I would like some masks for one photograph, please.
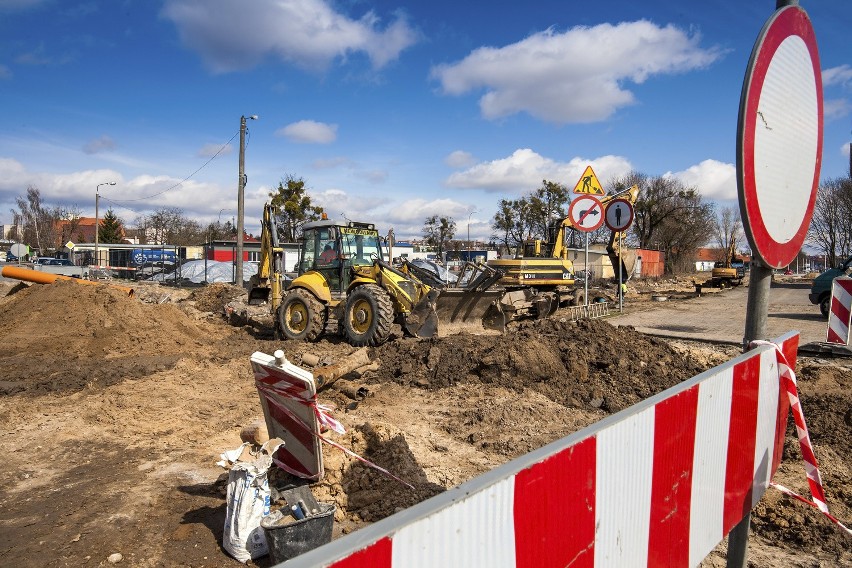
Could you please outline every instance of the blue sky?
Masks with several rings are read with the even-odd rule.
[[[201,223],[236,217],[240,116],[251,116],[246,151],[246,229],[256,233],[266,195],[287,175],[304,178],[315,203],[324,206],[330,215],[375,222],[383,233],[392,226],[398,239],[420,236],[424,220],[434,213],[455,218],[460,238],[488,238],[498,200],[523,196],[548,179],[573,187],[588,164],[604,184],[634,169],[649,175],[675,175],[724,207],[736,204],[735,151],[738,104],[748,58],[762,26],[775,8],[775,0],[620,1],[451,2],[439,0],[394,3],[365,0],[121,0],[76,2],[68,0],[0,0],[0,224],[10,223],[15,198],[34,185],[48,204],[72,206],[93,217],[96,185],[113,180],[117,185],[100,187],[102,210],[111,207],[126,223],[162,207],[178,207]],[[848,0],[802,1],[816,31],[823,73],[825,120],[822,178],[846,176],[852,135],[852,5]]]

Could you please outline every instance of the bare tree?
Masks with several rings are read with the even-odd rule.
[[[500,233],[498,237],[505,246],[507,250],[511,250],[521,243],[532,234],[533,226],[529,203],[528,199],[511,200],[501,199],[498,205],[498,210],[493,219],[492,228]]]
[[[197,221],[187,218],[179,208],[161,208],[153,213],[142,217],[136,222],[141,237],[146,244],[164,244],[184,246],[198,244],[205,241],[206,234]]]
[[[721,210],[716,221],[716,237],[719,248],[725,253],[725,258],[720,258],[717,260],[730,262],[736,254],[736,250],[737,244],[741,242],[743,234],[739,210],[732,207],[728,207]]]
[[[433,215],[426,220],[423,229],[423,234],[426,244],[436,248],[439,257],[441,257],[444,250],[447,250],[455,234],[456,224],[454,220],[450,217],[440,217],[437,215]]]
[[[688,187],[676,178],[668,176],[652,177],[636,172],[632,172],[624,178],[616,181],[616,187],[628,187],[635,184],[639,186],[639,193],[635,208],[633,232],[639,248],[657,249],[666,252],[666,271],[671,273],[689,269],[692,265],[696,250],[713,239],[716,217],[713,204],[704,202],[697,188]]]
[[[492,221],[492,227],[495,231],[494,238],[500,238],[506,248],[510,250],[527,239],[534,238],[548,239],[551,224],[557,221],[561,221],[567,214],[566,209],[569,199],[568,189],[564,185],[543,179],[541,186],[528,195],[516,200],[501,199],[498,205],[498,210]]]
[[[825,255],[829,266],[836,266],[839,259],[852,254],[852,191],[852,178],[836,178],[823,181],[818,189],[811,222],[808,232],[808,241]]]
[[[40,190],[33,186],[28,186],[25,196],[18,196],[15,201],[18,209],[11,209],[13,223],[17,228],[16,233],[22,238],[23,242],[35,247],[42,254],[50,250],[56,250],[56,233],[57,223],[60,217],[60,210],[56,208],[50,208],[43,204],[41,199]]]

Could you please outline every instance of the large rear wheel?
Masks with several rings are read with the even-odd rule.
[[[389,337],[394,316],[391,298],[386,291],[376,284],[364,284],[354,289],[349,295],[346,301],[344,319],[344,329],[349,342],[352,346],[376,346],[385,342]]]
[[[323,331],[326,321],[326,310],[322,303],[306,290],[300,289],[294,289],[285,294],[277,312],[278,326],[281,333],[287,339],[314,341]]]

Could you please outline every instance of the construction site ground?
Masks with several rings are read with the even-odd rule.
[[[222,548],[227,472],[216,465],[222,452],[240,446],[240,428],[263,415],[248,360],[252,352],[281,350],[298,365],[306,354],[318,357],[321,365],[337,362],[356,350],[337,336],[325,337],[315,344],[274,340],[268,325],[232,325],[250,320],[222,315],[244,292],[225,283],[190,289],[139,285],[135,297],[108,285],[83,285],[71,282],[32,286],[7,280],[0,283],[0,558],[2,566],[238,566]],[[319,393],[320,401],[333,404],[348,433],[330,437],[415,486],[413,490],[330,447],[324,447],[325,478],[310,487],[318,500],[336,504],[334,538],[386,517],[633,404],[739,354],[746,289],[705,291],[696,299],[692,277],[630,283],[622,315],[573,323],[558,313],[550,319],[513,324],[504,335],[445,335],[428,340],[405,339],[398,329],[389,343],[370,350],[371,371],[350,373]],[[800,355],[797,370],[801,398],[832,513],[848,524],[852,521],[852,358]],[[852,566],[852,540],[813,508],[770,488],[753,511],[749,551],[750,567]],[[820,340],[825,326],[816,306],[777,308],[769,322],[782,332],[808,325],[802,343]],[[791,420],[777,481],[807,496],[807,482]],[[709,313],[741,319],[726,331],[709,327]],[[723,541],[702,566],[725,566],[726,545]],[[807,282],[789,281],[786,287],[807,296]],[[271,566],[269,556],[248,565]]]

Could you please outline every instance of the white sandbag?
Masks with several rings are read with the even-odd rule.
[[[227,489],[226,512],[223,539],[223,548],[236,559],[244,563],[268,554],[268,548],[264,532],[260,525],[261,518],[270,512],[270,491],[268,481],[268,471],[272,464],[272,455],[282,442],[277,439],[266,445],[256,456],[248,453],[249,443],[245,443],[236,449],[222,454],[222,460],[218,464],[230,469]]]

